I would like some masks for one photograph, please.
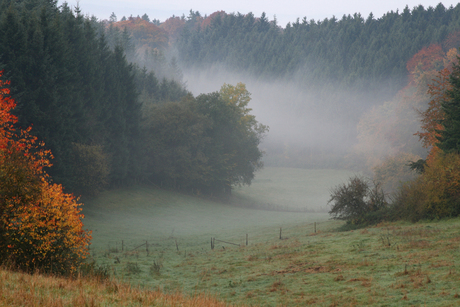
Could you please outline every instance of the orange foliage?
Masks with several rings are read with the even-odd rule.
[[[414,134],[420,137],[424,147],[430,149],[427,159],[427,163],[431,163],[440,150],[437,146],[439,134],[443,127],[440,123],[444,116],[441,107],[441,102],[447,98],[446,93],[450,86],[449,81],[449,76],[452,71],[453,64],[457,62],[458,51],[454,48],[450,49],[445,54],[439,44],[434,44],[424,48],[410,59],[407,65],[410,76],[410,83],[405,89],[414,88],[411,95],[405,99],[418,102],[416,108],[426,110],[419,112],[421,119],[421,131]],[[450,45],[458,37],[460,40],[460,32],[449,35],[447,40],[443,42],[443,46]],[[425,109],[426,103],[429,98],[428,107]],[[427,94],[430,96],[427,100]]]
[[[408,61],[406,67],[410,74],[411,78],[411,82],[419,80],[421,76],[425,73],[429,71],[435,70],[436,71],[442,68],[443,63],[443,59],[445,54],[439,44],[434,44],[423,48]]]
[[[420,136],[419,137],[422,142],[424,147],[431,149],[426,160],[429,165],[441,150],[437,147],[438,139],[440,136],[440,132],[443,128],[441,122],[444,118],[444,113],[441,107],[441,102],[448,99],[446,92],[452,87],[449,81],[449,77],[452,71],[452,67],[455,62],[456,64],[458,60],[457,58],[458,54],[456,49],[450,49],[442,59],[444,68],[436,73],[435,77],[431,79],[431,82],[427,85],[428,89],[427,93],[430,95],[431,99],[426,110],[420,113],[421,117],[421,130],[414,135]],[[432,73],[425,73],[430,75]]]
[[[170,17],[164,22],[160,25],[160,28],[164,29],[168,34],[170,39],[173,40],[177,39],[181,31],[185,25],[185,20],[184,20],[179,17]]]
[[[28,134],[32,128],[15,130],[14,125],[18,119],[10,113],[15,106],[14,100],[8,97],[10,92],[6,86],[10,83],[0,81],[0,255],[0,262],[11,261],[22,270],[31,271],[36,269],[58,273],[75,273],[80,262],[86,257],[87,247],[91,238],[90,234],[82,229],[82,220],[83,216],[74,196],[64,193],[61,185],[50,183],[44,168],[51,166],[49,159],[53,157],[49,151],[44,149],[44,143],[37,143],[37,138]]]
[[[137,45],[141,47],[162,48],[166,48],[168,45],[168,33],[163,29],[141,18],[137,17],[135,18],[131,17],[126,20],[113,23],[113,25],[122,29],[126,28],[133,37]]]

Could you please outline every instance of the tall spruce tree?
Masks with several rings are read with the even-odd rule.
[[[441,107],[445,114],[445,118],[441,122],[444,129],[440,131],[441,137],[439,138],[440,142],[438,146],[443,152],[450,153],[452,152],[456,153],[460,153],[460,64],[455,64],[449,79],[450,84],[453,85],[451,89],[447,91],[447,95],[448,99],[443,100],[441,103]]]

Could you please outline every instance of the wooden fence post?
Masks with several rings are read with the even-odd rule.
[[[176,238],[175,241],[177,251],[179,251],[177,240]]]
[[[124,241],[122,239],[122,247],[121,248],[123,252],[124,249]]]
[[[248,234],[246,234],[246,246],[248,246]]]
[[[281,241],[282,237],[282,229],[280,226],[280,233],[279,238]]]
[[[146,247],[147,257],[149,254],[148,246],[148,242],[146,239]]]
[[[316,222],[314,222],[314,231],[316,234]]]

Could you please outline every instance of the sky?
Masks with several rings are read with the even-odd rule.
[[[277,1],[255,0],[222,0],[218,1],[212,0],[198,0],[192,1],[184,0],[67,0],[68,5],[75,7],[78,2],[83,14],[93,15],[100,19],[108,19],[113,11],[119,20],[124,16],[141,16],[145,13],[152,19],[157,19],[162,22],[173,15],[177,16],[188,15],[190,10],[199,11],[203,16],[222,10],[228,13],[237,12],[244,14],[251,12],[258,18],[264,11],[271,21],[275,15],[279,25],[283,27],[289,22],[295,22],[297,18],[303,18],[321,20],[334,16],[339,19],[345,14],[352,14],[359,12],[365,19],[371,11],[376,19],[389,11],[403,10],[407,4],[410,9],[421,4],[425,7],[435,6],[441,1],[445,7],[458,5],[456,1],[422,0],[376,0],[372,1],[366,0],[324,0],[320,1],[314,0],[287,0]],[[61,4],[66,1],[59,0],[57,3]]]

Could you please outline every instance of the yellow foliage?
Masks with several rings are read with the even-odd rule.
[[[246,85],[240,81],[236,86],[224,83],[221,88],[219,92],[222,99],[229,104],[237,108],[241,115],[240,120],[241,127],[245,129],[250,129],[252,126],[257,131],[262,134],[269,130],[268,126],[258,124],[256,120],[254,115],[249,114],[252,109],[247,107],[251,99],[251,93],[246,89]]]
[[[446,155],[440,154],[433,159],[432,163],[425,167],[425,172],[415,180],[402,188],[396,200],[396,204],[402,215],[408,217],[414,221],[426,218],[439,218],[452,216],[456,216],[460,214],[460,155],[452,153]]]

